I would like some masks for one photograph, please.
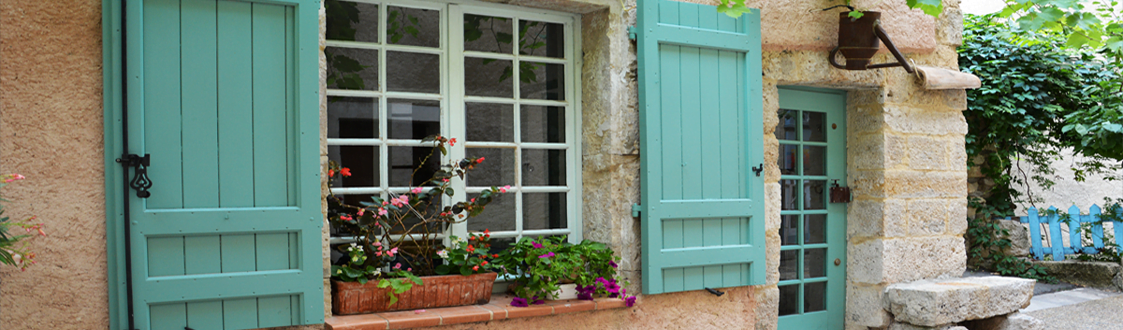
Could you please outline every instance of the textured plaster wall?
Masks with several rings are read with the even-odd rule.
[[[3,189],[3,197],[12,201],[5,215],[18,219],[37,214],[50,236],[32,240],[31,249],[37,252],[39,262],[24,272],[5,266],[0,268],[0,329],[88,329],[108,327],[108,313],[102,120],[101,0],[42,1],[38,0],[5,0],[0,3],[0,158],[0,173],[23,173],[28,179]]]

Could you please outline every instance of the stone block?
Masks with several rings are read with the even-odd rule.
[[[766,287],[760,287],[756,289],[754,293],[756,304],[755,312],[756,318],[755,329],[760,330],[773,330],[777,329],[778,312],[779,292],[778,287],[774,285]]]
[[[1043,266],[1049,275],[1056,277],[1060,281],[1083,286],[1108,289],[1115,289],[1118,275],[1123,267],[1119,263],[1101,262],[1093,262],[1070,260],[1063,261],[1034,261],[1034,264]]]
[[[981,319],[1012,313],[1028,305],[1032,296],[1035,280],[1007,277],[990,276],[937,280],[926,280],[888,285],[886,292],[886,296],[890,311],[899,322],[931,327],[964,321]]]
[[[1015,312],[1008,315],[1001,315],[989,318],[964,322],[961,324],[973,330],[1044,330],[1044,322],[1025,314]]]
[[[967,192],[966,172],[930,172],[908,171],[886,171],[882,187],[874,187],[870,193],[875,195],[879,193],[883,197],[910,198],[961,198],[966,196]]]
[[[775,231],[780,228],[782,221],[780,213],[782,208],[781,203],[781,185],[777,182],[764,183],[765,201],[765,231]]]
[[[907,205],[908,231],[910,237],[939,235],[944,233],[947,226],[947,204],[945,200],[937,199],[919,199],[915,200],[910,200]]]
[[[966,267],[966,254],[963,238],[955,236],[938,236],[936,237],[915,237],[888,239],[871,239],[854,242],[848,246],[848,278],[857,283],[873,284],[886,283],[896,283],[926,279],[960,276]]]
[[[941,135],[965,135],[967,131],[967,122],[960,111],[938,111],[926,108],[920,108],[895,104],[886,104],[880,118],[882,125],[895,132],[910,134]],[[955,102],[951,99],[959,99],[954,95],[950,94],[942,95],[926,95],[938,99],[942,96],[948,98],[947,102]],[[922,100],[914,97],[915,100]]]
[[[1029,256],[1031,244],[1028,228],[1016,220],[995,220],[1000,228],[1006,230],[1008,235],[1006,236],[1011,242],[1011,246],[1005,250],[1007,254],[1015,256]]]
[[[765,236],[766,254],[765,264],[766,270],[766,284],[770,285],[774,285],[778,283],[780,276],[779,272],[780,256],[780,249],[781,239],[778,230],[771,230],[766,232]]]
[[[948,228],[946,233],[949,235],[961,235],[965,234],[968,226],[967,217],[968,219],[968,208],[966,199],[960,198],[948,200]]]
[[[950,324],[931,327],[923,326],[918,326],[906,323],[894,322],[888,328],[888,330],[967,330],[967,328]]]
[[[863,170],[890,169],[904,164],[907,153],[907,144],[905,136],[890,134],[879,134],[885,132],[876,132],[872,134],[863,134],[850,137],[847,146],[852,151],[848,153],[848,162],[853,169]]]
[[[944,170],[948,169],[948,159],[949,157],[947,145],[949,143],[948,139],[941,138],[923,135],[912,135],[907,138],[907,151],[909,168],[919,170]]]
[[[891,199],[877,200],[859,199],[852,201],[848,210],[847,220],[848,224],[847,229],[849,238],[862,237],[878,238],[883,237],[903,237],[907,235],[906,204],[905,200]]]
[[[861,284],[848,281],[846,284],[846,295],[845,322],[848,327],[852,325],[860,326],[864,329],[873,328],[881,328],[887,325],[892,321],[892,317],[884,307],[884,290],[887,285],[875,284]]]
[[[1122,271],[1118,273],[1117,273],[1115,277],[1113,279],[1113,283],[1116,287],[1119,290],[1123,290],[1123,271]]]

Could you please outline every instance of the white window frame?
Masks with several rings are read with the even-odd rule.
[[[510,191],[499,198],[515,198],[515,231],[491,231],[492,238],[520,238],[524,236],[567,235],[570,242],[577,243],[583,239],[582,223],[581,76],[582,61],[580,15],[547,10],[471,1],[342,0],[379,5],[379,43],[326,40],[325,46],[379,50],[378,91],[327,89],[327,96],[362,97],[378,99],[378,137],[373,139],[327,138],[327,146],[371,146],[379,148],[379,187],[331,187],[331,192],[338,195],[361,194],[379,194],[385,198],[388,192],[405,193],[408,187],[389,187],[389,147],[430,146],[417,140],[392,140],[388,138],[389,112],[387,98],[400,98],[440,101],[442,135],[464,141],[450,148],[442,161],[465,158],[465,148],[498,148],[513,149],[515,153],[515,181]],[[511,18],[512,31],[516,31],[518,19],[563,24],[565,59],[520,55],[514,44],[510,54],[463,51],[463,14],[471,14]],[[440,94],[386,91],[386,54],[387,50],[440,54]],[[439,10],[441,38],[439,48],[420,47],[389,44],[386,37],[387,6]],[[463,59],[466,55],[475,58],[488,58],[512,61],[513,74],[511,79],[514,86],[512,98],[465,96]],[[465,102],[513,105],[514,142],[480,142],[466,141]],[[519,64],[520,60],[531,60],[537,63],[564,64],[565,101],[520,99]],[[542,150],[546,149],[565,150],[566,186],[522,187],[521,151],[523,147]],[[522,105],[534,105],[564,107],[565,143],[521,143],[520,114]],[[566,229],[523,230],[523,193],[544,193],[566,192]],[[490,187],[469,187],[463,180],[453,177],[449,184],[457,193],[452,197],[443,198],[447,206],[464,201],[469,193],[478,193]],[[449,234],[464,237],[468,234],[467,222],[452,224],[440,238],[447,238]],[[353,242],[354,237],[331,237],[331,244]]]

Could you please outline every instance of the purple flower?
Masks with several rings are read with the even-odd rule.
[[[556,255],[552,252],[548,252],[547,254],[542,254],[544,255],[539,256],[539,258],[547,258],[555,256]]]
[[[610,266],[614,268],[618,268],[618,266],[615,262],[610,260],[609,263]]]
[[[633,307],[635,303],[636,299],[636,296],[632,296],[624,299],[627,307]]]
[[[545,247],[543,245],[533,241],[531,241],[532,244],[534,248],[541,248]]]
[[[536,305],[543,304],[544,304],[544,300],[540,299],[536,296],[532,298],[534,299],[533,300],[532,304]]]
[[[593,300],[592,293],[590,292],[581,292],[577,294],[577,298],[580,300]]]
[[[522,298],[518,297],[516,297],[511,301],[510,305],[516,307],[527,307],[530,305],[527,303],[527,299]]]

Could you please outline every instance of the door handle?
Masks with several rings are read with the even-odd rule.
[[[128,185],[136,191],[137,198],[147,198],[151,195],[148,189],[152,187],[152,182],[147,175],[147,168],[150,163],[150,155],[148,154],[141,156],[134,154],[126,154],[121,157],[116,159],[116,162],[121,164],[127,168],[131,166],[134,170],[133,178]]]

